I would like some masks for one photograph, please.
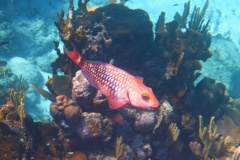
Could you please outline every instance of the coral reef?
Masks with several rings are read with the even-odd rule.
[[[137,114],[136,112],[134,124],[134,128],[139,131],[145,132],[148,131],[146,132],[151,132],[155,126],[156,122],[156,114],[153,112],[138,112]],[[148,128],[148,130],[145,129]]]
[[[82,139],[94,139],[98,138],[102,135],[103,129],[102,123],[103,119],[101,115],[102,114],[94,113],[87,113],[85,112],[82,114],[83,120],[80,121],[79,124],[77,131],[78,136]]]
[[[232,139],[230,136],[224,137],[218,134],[217,131],[217,126],[214,121],[215,121],[215,117],[212,117],[209,124],[208,128],[203,126],[203,120],[202,116],[199,116],[199,137],[204,145],[204,147],[201,152],[201,145],[196,142],[191,142],[189,145],[191,149],[196,155],[201,157],[205,160],[209,159],[210,158],[221,158],[219,157],[231,158],[233,153],[235,149]]]
[[[239,116],[240,118],[240,113],[237,107],[235,107],[231,104],[229,104],[229,105],[223,108],[222,113],[223,114],[219,120],[218,118],[216,122],[217,126],[217,132],[226,137],[226,136],[230,136],[232,139],[234,144],[237,146],[239,141],[240,141],[240,123]],[[234,104],[235,102],[233,101],[232,103]],[[231,131],[231,132],[228,131],[232,130]],[[237,101],[236,99],[235,101]]]
[[[20,140],[24,138],[22,135],[17,134],[8,127],[9,126],[2,122],[0,122],[0,138],[2,142],[8,142],[6,143],[2,143],[0,144],[1,152],[0,159],[6,159],[10,160],[13,159],[17,159],[23,157],[24,145]],[[14,149],[14,153],[13,151]]]
[[[217,133],[217,127],[214,121],[214,119],[216,118],[212,117],[208,128],[204,127],[203,126],[203,121],[201,116],[199,116],[199,136],[202,141],[204,145],[204,153],[205,151],[204,159],[208,159],[208,157],[213,157],[218,158],[223,156],[227,156],[234,150],[234,146],[232,140],[230,136],[224,137],[219,137],[219,135]],[[217,139],[219,140],[216,140]]]
[[[54,60],[51,64],[52,72],[53,76],[57,75],[57,71],[58,69],[63,72],[64,72],[65,75],[68,75],[72,77],[74,75],[77,70],[76,65],[75,68],[73,63],[74,62],[72,62],[68,60],[66,55],[62,53],[61,52],[59,48],[58,49],[59,45],[59,42],[57,41],[53,41],[55,45],[55,50],[58,56],[58,58]],[[50,86],[48,86],[48,87],[51,92]]]
[[[201,159],[226,158],[237,158],[239,154],[239,146],[230,140],[239,141],[239,134],[235,133],[227,134],[226,130],[227,126],[239,132],[239,114],[235,110],[240,103],[236,100],[230,101],[229,96],[225,93],[226,88],[222,83],[218,83],[213,79],[205,77],[194,86],[194,82],[200,75],[201,65],[200,61],[206,61],[212,55],[209,49],[211,42],[211,36],[208,31],[209,21],[205,22],[204,17],[209,1],[207,0],[202,10],[196,7],[190,14],[190,2],[185,4],[183,14],[176,13],[173,21],[165,23],[165,13],[162,12],[156,25],[156,34],[154,38],[152,29],[153,25],[147,13],[140,9],[133,10],[123,5],[126,1],[117,4],[114,0],[108,6],[88,8],[88,0],[83,2],[79,0],[77,8],[74,8],[73,0],[70,0],[66,20],[64,10],[58,14],[58,18],[55,24],[59,32],[59,36],[68,50],[72,49],[72,44],[76,46],[83,57],[89,60],[96,60],[110,63],[135,75],[140,75],[144,77],[144,83],[151,87],[154,93],[160,102],[159,109],[145,110],[127,106],[114,110],[109,109],[106,97],[97,89],[93,88],[78,67],[59,49],[59,42],[54,41],[57,57],[55,61],[51,63],[52,75],[45,84],[50,91],[46,91],[39,87],[34,86],[39,94],[52,101],[50,108],[50,113],[53,119],[53,123],[34,122],[32,118],[26,113],[24,101],[26,88],[21,82],[16,91],[10,90],[10,98],[3,94],[4,105],[0,106],[0,138],[10,142],[6,148],[0,147],[1,152],[8,153],[13,147],[13,142],[18,141],[14,147],[17,153],[12,155],[11,159],[116,159],[120,160],[131,159],[137,159],[142,160],[146,159],[173,160],[184,159],[189,160],[197,157]],[[18,57],[10,61],[14,62],[19,61],[32,65]],[[37,74],[30,73],[33,79],[39,78]],[[0,76],[10,75],[4,71]],[[210,120],[208,128],[203,126]],[[196,123],[199,115],[199,125]],[[0,159],[7,158],[1,155]],[[21,76],[19,81],[23,82]]]
[[[14,90],[10,90],[10,101],[12,102],[14,107],[15,107],[20,118],[21,123],[22,127],[25,127],[24,119],[25,121],[27,114],[26,116],[25,108],[25,104],[23,103],[25,96],[24,98],[24,93],[22,91],[18,92],[14,92]]]
[[[127,144],[122,143],[122,137],[117,137],[116,142],[116,149],[115,153],[116,151],[115,156],[116,160],[131,159],[135,158],[134,157],[132,150],[126,145]]]
[[[60,12],[58,19],[55,23],[60,32],[60,36],[63,41],[67,47],[69,47],[69,43],[73,43],[81,53],[87,53],[83,56],[91,59],[98,59],[107,62],[114,58],[114,64],[119,67],[123,67],[127,65],[133,68],[140,67],[140,65],[144,60],[147,49],[152,45],[153,39],[152,24],[146,12],[140,9],[136,10],[132,10],[120,4],[111,4],[104,7],[100,7],[93,12],[87,12],[85,4],[79,2],[78,9],[74,10],[74,7],[72,3],[70,3],[68,18],[65,20],[63,19],[64,15],[64,11]],[[139,37],[145,37],[143,39]]]
[[[205,77],[198,83],[194,89],[194,90],[189,91],[192,93],[187,93],[185,97],[184,96],[185,104],[185,108],[187,112],[191,112],[192,116],[198,115],[200,114],[205,116],[204,121],[207,122],[211,117],[213,115],[217,113],[217,111],[223,109],[228,103],[230,98],[229,97],[226,93],[226,89],[225,85],[221,83],[217,83],[212,79],[208,77]]]
[[[63,147],[64,141],[60,141],[58,137],[59,133],[59,128],[51,124],[46,124],[38,122],[34,122],[32,118],[26,113],[24,109],[24,105],[22,102],[23,97],[23,93],[14,92],[12,89],[10,94],[11,98],[10,98],[12,103],[8,102],[7,104],[0,106],[2,111],[4,111],[4,117],[2,117],[0,124],[0,140],[8,143],[2,143],[4,146],[1,145],[0,149],[2,154],[0,159],[34,159],[32,158],[41,159],[46,159],[50,157],[60,158],[63,154],[67,146]]]
[[[210,36],[207,29],[207,25],[203,26],[203,17],[208,5],[208,0],[200,14],[200,9],[195,7],[188,25],[186,25],[188,21],[190,2],[186,4],[183,16],[178,16],[179,21],[173,21],[165,24],[165,13],[160,14],[156,29],[156,36],[153,41],[152,31],[148,31],[148,27],[152,26],[144,12],[140,10],[130,10],[124,6],[116,4],[111,4],[105,7],[99,7],[93,11],[87,11],[86,3],[79,2],[78,9],[75,10],[72,2],[70,1],[69,9],[67,19],[64,21],[64,11],[60,13],[58,19],[55,23],[59,30],[61,38],[67,48],[71,48],[70,43],[74,44],[81,53],[86,59],[110,62],[119,67],[122,67],[135,73],[139,73],[137,70],[143,67],[142,75],[145,77],[145,82],[153,88],[154,92],[160,100],[162,96],[161,105],[158,111],[141,111],[130,108],[125,108],[114,111],[106,111],[107,104],[103,96],[99,102],[98,90],[93,89],[80,71],[76,72],[75,68],[71,67],[71,74],[65,73],[73,77],[73,73],[77,72],[73,79],[72,96],[83,111],[77,129],[78,136],[83,140],[91,141],[91,139],[102,139],[103,130],[102,121],[106,116],[116,122],[117,134],[122,135],[127,144],[132,148],[135,155],[140,159],[144,159],[148,157],[159,157],[151,155],[155,152],[157,153],[166,152],[171,147],[177,154],[187,147],[185,146],[178,148],[179,143],[187,143],[183,136],[179,135],[182,126],[186,130],[192,130],[187,135],[196,131],[196,118],[197,114],[202,114],[206,108],[210,109],[209,113],[203,113],[207,120],[219,109],[228,103],[228,97],[224,94],[225,88],[222,84],[218,83],[208,78],[203,79],[196,87],[193,82],[201,75],[199,73],[195,74],[196,71],[201,70],[200,60],[205,61],[211,56],[209,49],[211,42],[205,37]],[[133,44],[131,39],[139,39],[136,37],[144,37],[146,42],[151,41],[147,44],[141,44],[141,41],[136,42],[141,48],[137,47]],[[61,69],[60,65],[68,63],[61,53],[63,58],[55,69],[59,68]],[[147,140],[144,142],[140,141],[136,143],[136,138],[135,134]],[[134,140],[128,140],[127,134],[132,136]],[[181,126],[177,127],[178,120],[182,120]],[[126,34],[131,33],[132,37],[130,40]],[[121,11],[121,15],[116,20],[116,16]],[[133,17],[137,18],[134,22],[130,22]],[[142,16],[140,21],[136,16]],[[186,27],[186,32],[180,29]],[[201,100],[203,104],[195,103]],[[144,23],[145,26],[139,26]],[[139,33],[137,36],[133,33]],[[153,138],[156,144],[153,144]],[[175,157],[175,155],[171,155],[170,157]],[[124,16],[128,13],[128,17]],[[150,135],[151,139],[147,138]],[[174,112],[175,109],[178,113]]]
[[[177,140],[180,133],[180,131],[177,126],[176,123],[171,123],[168,128],[167,133],[167,138],[165,144],[168,146],[175,142]]]
[[[53,102],[50,107],[50,112],[52,116],[56,123],[57,123],[67,128],[68,126],[68,124],[72,124],[77,123],[79,119],[81,114],[80,107],[76,105],[75,105],[74,101],[70,99],[66,96],[65,95],[61,95],[56,97],[56,102]]]

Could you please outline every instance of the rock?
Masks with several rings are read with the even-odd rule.
[[[86,140],[93,139],[101,136],[103,131],[102,121],[103,119],[100,113],[90,113],[84,112],[82,115],[83,119],[81,120],[77,130],[77,133],[79,137]]]
[[[136,114],[136,119],[134,123],[134,125],[135,129],[136,129],[140,131],[147,132],[151,132],[153,129],[156,123],[156,116],[155,112],[150,112],[144,111],[142,112],[138,112],[140,113]]]
[[[43,78],[37,67],[31,62],[23,58],[19,57],[15,57],[11,59],[8,64],[10,69],[11,69],[11,72],[15,74],[19,77],[21,76],[30,84],[34,83],[37,84],[43,84],[44,79]]]
[[[73,85],[72,90],[72,96],[75,98],[82,98],[86,99],[91,95],[94,93],[95,93],[96,89],[93,88],[90,84],[88,80],[86,79],[81,70],[80,70],[78,71],[77,71],[75,76],[72,80]]]
[[[49,64],[51,64],[51,62],[47,55],[41,55],[43,56],[36,57],[35,60],[37,65],[42,71],[47,72],[51,72],[51,68]]]

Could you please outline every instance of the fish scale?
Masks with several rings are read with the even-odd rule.
[[[104,94],[111,93],[110,96],[115,97],[113,96],[117,96],[117,93],[123,94],[126,89],[130,87],[129,84],[130,83],[121,83],[119,82],[124,82],[124,77],[126,77],[128,75],[124,73],[126,71],[121,71],[116,69],[116,68],[108,66],[109,64],[102,65],[96,64],[91,64],[85,60],[82,61],[85,61],[83,66],[81,67],[83,71],[89,75],[92,75],[91,78],[96,80],[97,86],[102,86],[98,89],[105,90],[103,91],[108,92]]]
[[[64,50],[71,59],[81,68],[84,75],[87,78],[91,85],[102,91],[102,93],[107,97],[109,104],[110,109],[117,109],[124,106],[129,105],[140,108],[149,109],[158,108],[159,104],[157,99],[152,91],[152,89],[148,87],[143,84],[143,79],[139,77],[135,77],[125,71],[110,64],[96,61],[87,61],[86,59],[82,58],[80,54],[73,45],[73,51]]]

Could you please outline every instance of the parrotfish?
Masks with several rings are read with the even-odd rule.
[[[88,80],[92,86],[100,90],[107,97],[110,109],[116,109],[120,108],[124,106],[131,106],[144,109],[151,109],[158,108],[159,102],[155,96],[151,88],[148,87],[143,84],[143,78],[134,76],[121,69],[114,66],[110,64],[97,61],[89,61],[85,59],[81,56],[79,52],[74,45],[72,52],[65,48],[65,52],[72,61],[78,65],[81,69],[84,75]]]
[[[40,87],[37,87],[36,84],[33,84],[31,87],[31,88],[35,88],[39,94],[41,94],[44,98],[53,102],[56,102],[56,99],[52,94]]]

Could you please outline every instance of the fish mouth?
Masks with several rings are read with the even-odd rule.
[[[147,108],[147,110],[155,110],[159,108],[157,107],[151,107]]]
[[[148,107],[151,109],[158,109],[160,105],[159,103],[156,103],[150,106]]]
[[[158,107],[150,106],[148,107],[144,107],[146,108],[140,107],[138,107],[139,109],[147,111],[153,111],[158,109]]]

